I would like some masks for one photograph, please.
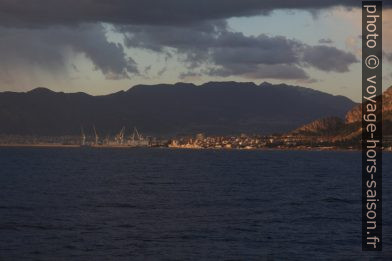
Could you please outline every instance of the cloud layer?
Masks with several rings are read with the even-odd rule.
[[[43,29],[5,28],[0,27],[0,56],[1,58],[0,67],[4,74],[7,71],[10,76],[14,68],[28,65],[33,67],[38,66],[49,71],[63,70],[67,59],[68,52],[81,53],[94,63],[95,69],[99,70],[109,79],[115,79],[127,77],[128,73],[137,73],[137,68],[134,61],[126,56],[122,45],[108,42],[105,33],[105,28],[97,23],[92,25],[82,25],[75,27],[56,26]]]
[[[189,73],[195,73],[195,69],[202,66],[208,66],[202,70],[205,74],[224,77],[231,76],[242,76],[255,79],[269,78],[286,79],[309,79],[303,68],[309,67],[328,72],[347,72],[350,65],[359,61],[353,54],[332,47],[321,45],[311,46],[299,41],[280,36],[271,37],[263,34],[257,36],[245,36],[242,32],[231,32],[223,21],[195,26],[190,31],[188,27],[158,26],[121,26],[117,29],[124,34],[126,38],[125,44],[129,47],[142,48],[157,52],[170,54],[173,50],[182,55],[183,61],[188,65]]]
[[[113,0],[109,1],[97,0],[32,0],[28,1],[22,0],[0,0],[0,24],[4,26],[20,26],[24,27],[72,24],[103,22],[109,23],[120,24],[166,25],[179,25],[197,23],[206,21],[226,19],[231,17],[250,16],[261,14],[266,14],[275,9],[304,9],[315,10],[340,5],[350,7],[360,7],[360,2],[356,0],[298,0],[294,1],[290,0],[217,0],[167,0],[163,1],[149,0]]]
[[[226,22],[227,18],[260,15],[265,15],[276,9],[304,9],[312,12],[336,6],[360,7],[360,2],[353,0],[297,0],[240,0],[167,0],[163,1],[149,0],[113,0],[109,1],[97,0],[0,0],[0,59],[1,78],[12,75],[16,68],[28,66],[37,66],[50,72],[63,70],[70,53],[82,54],[108,79],[123,79],[147,70],[138,68],[137,64],[127,53],[126,48],[137,48],[178,57],[188,70],[182,75],[237,76],[254,79],[270,78],[287,79],[310,79],[305,69],[312,68],[327,72],[347,72],[350,65],[358,61],[353,54],[334,48],[329,39],[321,39],[319,45],[312,46],[301,41],[280,36],[269,36],[262,34],[258,36],[247,36],[240,32],[231,31]],[[110,42],[107,37],[107,32],[102,23],[113,24],[115,29],[125,37],[124,44]]]

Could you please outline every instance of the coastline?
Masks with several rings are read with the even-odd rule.
[[[0,148],[7,147],[20,147],[39,148],[77,148],[81,147],[80,145],[64,144],[56,144],[52,143],[44,144],[21,144],[12,143],[8,144],[0,144]]]
[[[281,147],[249,148],[213,148],[215,147],[207,148],[201,148],[193,147],[195,148],[183,147],[169,147],[165,146],[157,147],[142,147],[120,146],[90,146],[84,147],[79,145],[67,144],[55,144],[51,143],[39,144],[18,144],[13,143],[9,144],[0,144],[0,149],[3,148],[77,148],[100,149],[135,149],[139,148],[150,149],[155,149],[157,148],[175,150],[205,150],[228,151],[347,151],[360,152],[360,149],[347,148],[327,147],[316,147],[312,148],[296,147]],[[390,151],[384,150],[384,152],[392,152]]]
[[[103,145],[95,146],[83,146],[75,144],[44,143],[40,144],[26,144],[11,143],[7,144],[0,144],[0,149],[5,148],[70,148],[105,149],[141,149],[139,148],[148,149],[158,149],[181,150],[204,150],[227,151],[322,151],[345,152],[359,152],[363,151],[359,148],[350,148],[328,147],[273,147],[251,148],[220,148],[210,147],[206,148],[200,147],[183,147],[161,146],[134,147],[130,146],[101,146]],[[383,152],[392,153],[392,149],[384,149]]]

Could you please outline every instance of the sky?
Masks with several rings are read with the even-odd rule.
[[[360,1],[310,0],[197,0],[110,0],[0,0],[0,91],[26,91],[42,86],[56,91],[73,92],[81,91],[94,95],[102,95],[126,89],[138,84],[189,82],[199,84],[210,81],[234,81],[283,83],[307,87],[333,94],[346,96],[360,102],[361,92],[361,16]],[[392,11],[384,0],[383,40],[384,52],[384,70],[383,86],[387,89],[392,83]]]

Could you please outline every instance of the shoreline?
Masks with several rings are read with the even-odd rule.
[[[49,147],[58,148],[62,147],[67,148],[77,148],[81,147],[80,145],[64,144],[54,144],[50,143],[46,144],[17,144],[13,143],[11,144],[0,144],[0,148],[7,147],[20,147],[41,148],[51,148]]]
[[[239,150],[242,151],[302,151],[354,151],[358,152],[362,150],[359,149],[346,148],[330,148],[332,147],[324,148],[323,147],[305,148],[296,147],[291,148],[287,147],[283,148],[238,148],[193,148],[171,147],[148,147],[114,146],[92,146],[84,147],[79,145],[65,144],[58,144],[46,143],[44,144],[0,144],[0,149],[3,148],[71,148],[106,149],[134,149],[139,148],[150,149],[154,149],[158,148],[174,150],[210,150],[233,151]],[[384,152],[392,152],[388,151],[384,150]]]
[[[158,149],[181,150],[204,150],[227,151],[323,151],[346,152],[361,152],[361,149],[347,148],[325,147],[301,148],[303,147],[288,147],[280,148],[276,147],[268,148],[269,147],[261,148],[206,148],[197,148],[175,147],[164,147],[166,146],[158,147],[142,147],[120,146],[90,146],[84,147],[79,145],[67,144],[60,144],[47,143],[43,144],[0,144],[0,149],[3,148],[76,148],[99,149],[141,149],[139,148],[148,149]],[[383,152],[391,153],[391,150],[383,150]]]

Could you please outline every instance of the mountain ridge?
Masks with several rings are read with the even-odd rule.
[[[336,96],[308,88],[283,84],[274,85],[265,82],[258,85],[251,82],[210,82],[199,85],[181,82],[174,84],[136,85],[128,90],[105,95],[96,96],[79,92],[72,93],[56,92],[40,87],[27,92],[0,92],[0,130],[0,134],[41,135],[76,135],[80,133],[80,125],[89,128],[94,125],[103,133],[115,133],[124,126],[130,127],[137,126],[143,133],[166,136],[171,135],[194,134],[200,132],[225,135],[229,134],[250,133],[265,134],[288,131],[316,119],[333,115],[343,117],[356,103],[343,96]]]
[[[333,140],[350,140],[355,139],[359,140],[361,135],[362,111],[362,104],[358,104],[348,111],[344,118],[344,121],[335,117],[328,117],[315,120],[300,127],[289,133],[295,135],[320,136],[328,136],[333,137]],[[383,92],[383,129],[384,135],[392,135],[392,85]]]

